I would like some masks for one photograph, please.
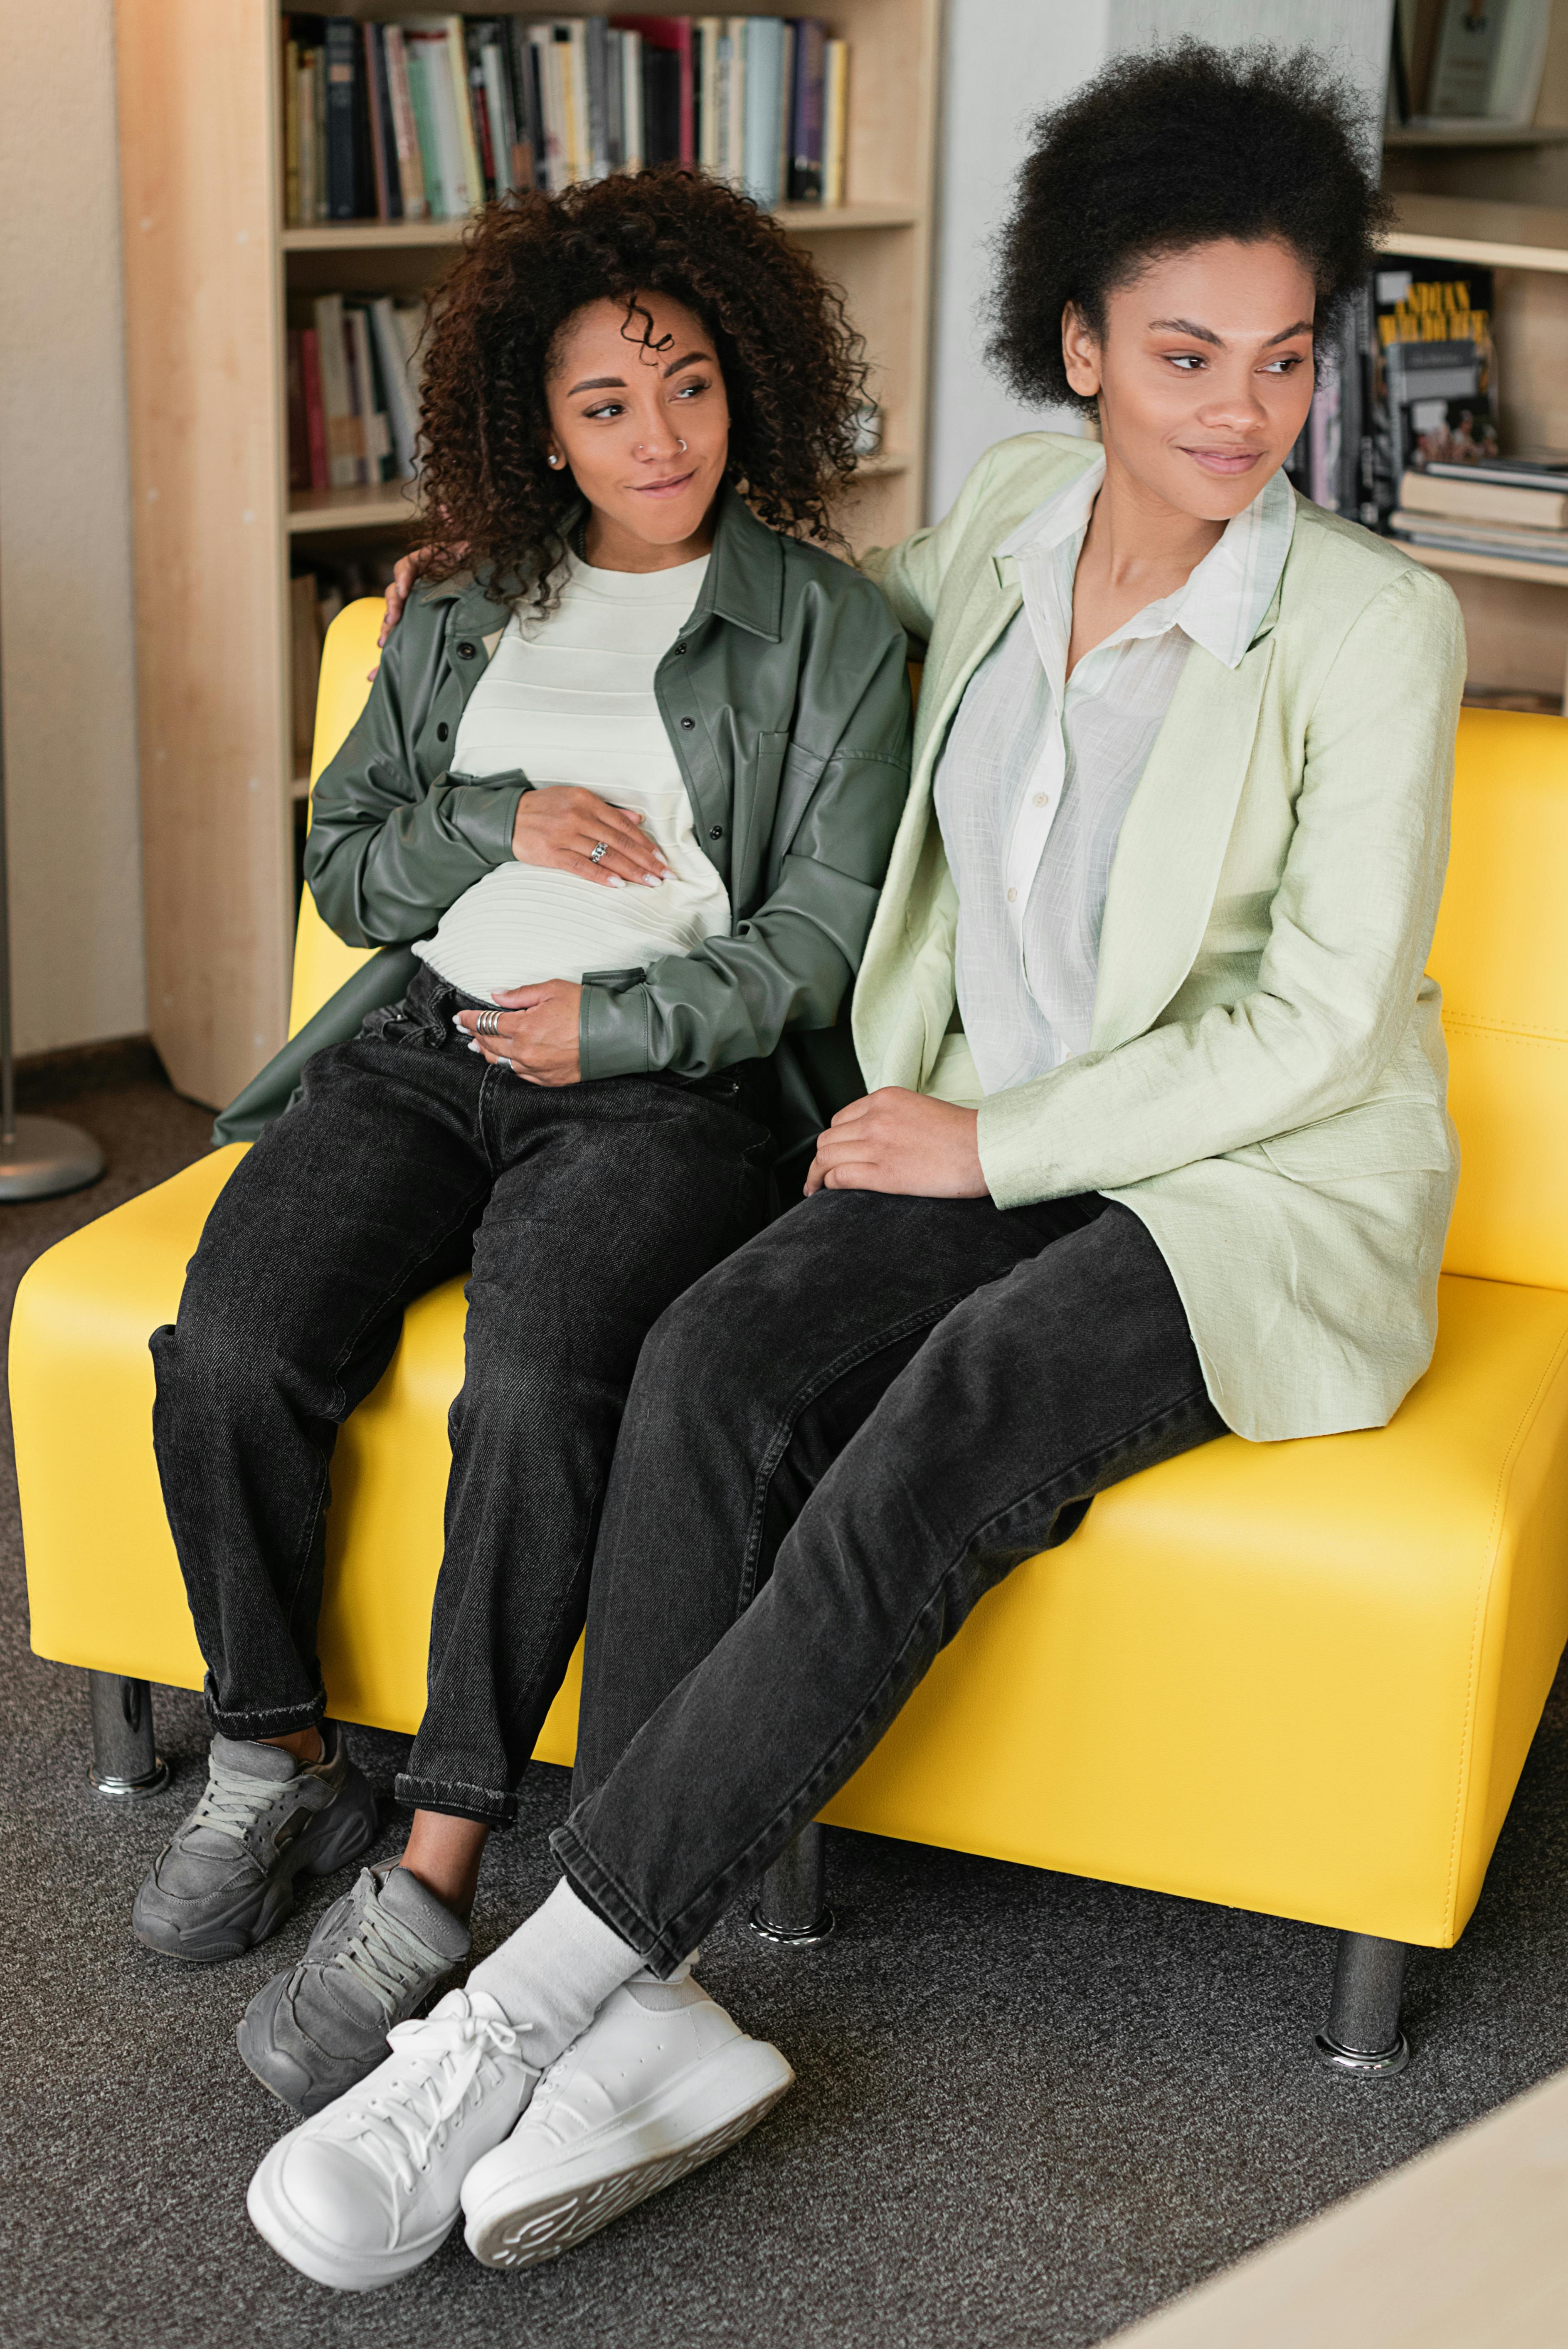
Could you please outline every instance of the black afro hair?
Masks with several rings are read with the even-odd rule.
[[[1251,47],[1227,54],[1193,40],[1119,59],[1037,122],[1013,210],[1000,234],[990,355],[1017,396],[1032,403],[1095,407],[1070,389],[1060,350],[1063,310],[1070,302],[1096,333],[1104,333],[1106,296],[1155,259],[1212,241],[1278,239],[1299,253],[1316,282],[1320,323],[1362,279],[1390,208],[1377,188],[1373,129],[1365,105],[1313,51]]]

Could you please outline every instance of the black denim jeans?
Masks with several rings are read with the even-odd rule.
[[[497,1825],[511,1818],[517,1785],[583,1624],[596,1525],[621,1413],[644,1336],[672,1299],[758,1228],[765,1211],[769,1133],[750,1113],[751,1070],[691,1086],[663,1076],[541,1089],[470,1053],[450,1017],[473,1000],[422,969],[403,1004],[372,1015],[359,1037],[310,1061],[301,1098],[253,1147],[218,1197],[189,1270],[176,1323],[156,1331],[154,1439],[166,1506],[204,1656],[211,1723],[232,1737],[273,1736],[315,1723],[325,1705],[315,1646],[335,1431],[387,1369],[409,1301],[469,1268],[465,1381],[449,1416],[452,1459],[431,1628],[427,1709],[397,1792],[407,1802]]]
[[[1107,1485],[1222,1433],[1178,1294],[1157,1246],[1130,1211],[1090,1195],[1003,1213],[992,1204],[827,1192],[797,1206],[670,1307],[645,1345],[622,1429],[594,1564],[573,1810],[552,1840],[573,1883],[615,1929],[665,1973],[852,1774],[983,1594],[1026,1557],[1067,1539]]]

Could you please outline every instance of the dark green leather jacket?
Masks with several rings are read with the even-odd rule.
[[[841,1009],[862,951],[908,785],[912,729],[904,636],[872,582],[818,548],[773,533],[727,488],[722,496],[711,561],[697,604],[656,671],[655,693],[690,798],[698,838],[730,895],[732,930],[642,968],[585,975],[580,1028],[583,1080],[664,1071],[696,1080],[739,1061],[774,1056],[780,1147],[793,1154],[861,1087]],[[407,950],[467,888],[511,854],[510,836],[525,772],[464,780],[449,767],[463,710],[511,614],[480,582],[460,580],[415,592],[389,641],[366,710],[315,786],[304,873],[323,917],[348,945],[389,948],[355,977],[219,1118],[216,1139],[247,1138],[284,1108],[312,1052],[354,1033],[366,1011],[402,995],[416,965]]]

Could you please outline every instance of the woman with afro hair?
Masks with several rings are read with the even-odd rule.
[[[495,2069],[474,2074],[479,2131],[439,2151],[410,2118],[446,2041],[402,2049],[374,2080],[387,2120],[351,2096],[263,2168],[263,2199],[304,2190],[334,2128],[334,2244],[394,2254],[374,2179],[395,2128],[418,2136],[430,2239],[461,2203],[469,2249],[500,2267],[548,2258],[730,2140],[789,2085],[764,2044],[741,2039],[688,1976],[693,1948],[861,1764],[976,1601],[1025,1558],[1069,1538],[1105,1486],[1230,1431],[1257,1444],[1383,1423],[1430,1359],[1439,1266],[1456,1173],[1436,990],[1423,975],[1441,885],[1464,639],[1451,594],[1396,546],[1296,499],[1281,471],[1309,412],[1317,334],[1367,267],[1381,224],[1370,126],[1312,57],[1182,47],[1118,62],[1040,123],[1001,243],[995,357],[1025,396],[1080,405],[1099,436],[1023,435],[983,458],[945,521],[865,564],[924,660],[912,785],[853,997],[853,1036],[867,1090],[820,1133],[802,1201],[687,1290],[649,1336],[623,1421],[593,1567],[573,1810],[551,1840],[563,1873],[549,1898],[470,1978],[462,2015]],[[551,2066],[506,2141],[472,2158],[530,2095],[518,2066]]]
[[[837,298],[768,218],[728,188],[671,171],[495,205],[479,220],[438,294],[423,390],[424,493],[458,559],[436,553],[352,734],[315,784],[305,874],[320,911],[348,946],[385,951],[346,991],[346,1039],[266,1071],[241,1111],[276,1107],[210,1215],[173,1325],[156,1333],[155,1441],[166,1505],[204,1656],[213,1740],[207,1790],[138,1892],[133,1930],[145,1947],[191,1964],[238,1957],[288,1917],[296,1877],[346,1867],[376,1838],[376,1802],[325,1710],[316,1640],[335,1433],[387,1369],[410,1302],[467,1271],[466,1379],[450,1414],[452,1457],[423,1720],[397,1790],[416,1814],[404,1860],[365,1868],[294,1966],[253,1998],[239,2031],[243,2060],[286,2104],[310,2114],[381,2062],[387,2035],[460,1967],[484,1837],[513,1816],[517,1785],[583,1623],[590,1561],[617,1423],[643,1338],[667,1304],[764,1221],[775,1167],[796,1151],[796,1192],[822,1119],[854,1092],[848,1043],[831,1033],[862,948],[909,778],[910,709],[904,635],[875,587],[831,552],[830,502],[851,479],[864,371]]]

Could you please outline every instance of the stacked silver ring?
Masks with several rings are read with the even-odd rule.
[[[609,843],[600,839],[589,852],[589,861],[597,865],[607,854]]]
[[[500,1031],[500,1012],[497,1009],[487,1009],[480,1011],[475,1023],[475,1034],[496,1036]]]

